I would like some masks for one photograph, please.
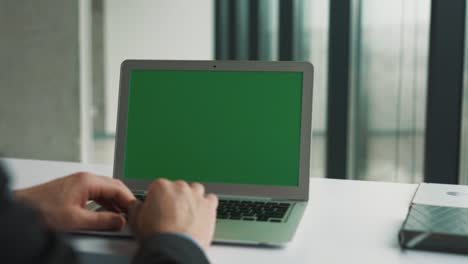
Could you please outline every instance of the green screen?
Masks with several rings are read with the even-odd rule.
[[[163,177],[173,180],[180,179],[200,182],[297,186],[299,177],[302,77],[302,72],[218,71],[188,70],[131,70],[124,165],[124,177],[131,179],[152,179]]]

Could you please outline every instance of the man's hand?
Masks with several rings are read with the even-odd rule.
[[[217,197],[213,194],[205,194],[204,186],[199,183],[195,183],[189,184],[184,181],[179,181],[171,182],[165,179],[158,179],[153,182],[149,188],[145,201],[137,204],[130,210],[130,220],[131,227],[138,239],[142,240],[154,234],[161,232],[173,232],[185,234],[191,237],[201,245],[205,250],[210,246],[213,237],[216,219],[216,210],[218,203]]]
[[[89,229],[121,229],[125,224],[125,218],[117,212],[93,212],[86,209],[85,207],[88,200],[95,200],[107,207],[114,206],[126,210],[136,199],[130,191],[121,181],[107,177],[94,175],[89,173],[80,172],[33,187],[16,191],[15,196],[16,199],[28,201],[38,207],[42,214],[47,224],[52,228],[66,230]]]

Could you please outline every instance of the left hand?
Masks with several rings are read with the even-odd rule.
[[[27,201],[38,207],[45,221],[51,228],[65,230],[92,229],[110,229],[117,230],[122,228],[125,224],[125,219],[120,213],[107,211],[103,212],[96,212],[90,211],[85,208],[88,200],[95,200],[104,205],[109,204],[117,206],[125,211],[135,200],[134,196],[131,192],[121,181],[107,177],[94,175],[89,173],[80,172],[39,185],[25,189],[15,191],[14,195],[16,199]]]

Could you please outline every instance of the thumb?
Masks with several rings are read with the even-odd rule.
[[[107,230],[118,230],[122,229],[125,224],[125,220],[123,216],[117,213],[108,211],[102,212],[96,212],[85,210],[83,210],[80,217],[81,218],[80,225],[80,229],[84,229]]]

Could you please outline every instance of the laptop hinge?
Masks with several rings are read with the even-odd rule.
[[[239,198],[256,199],[260,200],[277,201],[284,201],[299,202],[303,202],[307,200],[299,199],[295,199],[281,198],[277,198],[254,196],[249,196],[229,195],[219,194],[220,197],[227,198]],[[133,190],[132,193],[136,195],[146,195],[147,192],[144,190]]]
[[[297,199],[279,198],[277,198],[257,196],[233,195],[226,195],[220,194],[219,196],[223,198],[227,198],[242,199],[242,198],[247,199],[254,199],[270,201],[284,201],[299,202],[303,202],[307,200]]]

